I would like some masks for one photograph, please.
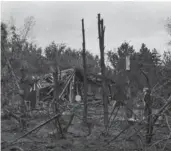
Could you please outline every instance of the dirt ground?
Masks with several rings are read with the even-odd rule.
[[[145,133],[143,129],[138,131],[136,135],[127,140],[124,139],[134,134],[141,125],[133,126],[133,122],[129,124],[123,120],[118,119],[122,119],[124,115],[121,109],[113,122],[109,131],[109,135],[104,137],[103,133],[104,129],[103,122],[103,115],[102,106],[89,107],[89,117],[91,117],[92,129],[91,135],[87,136],[88,132],[88,128],[82,124],[80,117],[81,117],[81,108],[77,111],[79,116],[75,116],[71,126],[69,127],[68,131],[65,135],[65,139],[61,139],[57,134],[53,134],[53,131],[55,131],[55,127],[53,121],[27,136],[17,141],[16,144],[5,149],[2,150],[8,151],[12,148],[18,146],[16,147],[20,147],[25,151],[84,151],[99,151],[97,150],[106,151],[123,151],[127,150],[134,151],[142,150],[144,147],[143,139]],[[20,130],[17,122],[11,118],[12,119],[1,120],[1,139],[2,137],[1,145],[3,145],[7,142],[11,142],[25,133]],[[36,116],[32,116],[32,119],[29,119],[29,123],[27,131],[31,130],[33,128],[49,118],[48,116],[41,114]],[[160,140],[163,136],[163,138],[168,135],[168,131],[166,127],[156,127],[154,131],[156,135],[154,136],[155,140]],[[130,124],[132,124],[131,126],[134,127],[122,133],[119,137],[107,144],[107,142],[113,139]],[[166,146],[165,151],[171,149],[171,140],[169,140]],[[67,115],[63,117],[65,121],[69,120]],[[112,109],[112,105],[109,109],[111,111]],[[151,151],[155,148],[151,148]]]

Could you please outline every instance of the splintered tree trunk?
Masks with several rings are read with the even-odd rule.
[[[146,92],[144,100],[145,102],[145,111],[144,111],[147,118],[147,124],[146,139],[146,143],[149,144],[151,143],[153,134],[153,125],[154,127],[152,112],[152,105],[151,92],[151,88],[148,76],[147,75],[142,69],[141,71],[142,73],[146,79],[146,81],[148,86],[148,90]]]
[[[98,29],[99,43],[101,58],[101,69],[102,79],[102,83],[103,99],[104,115],[104,123],[106,131],[107,133],[108,121],[108,100],[106,90],[107,90],[106,87],[105,72],[104,54],[104,35],[105,29],[103,23],[103,19],[100,19],[100,14],[98,14]]]
[[[144,99],[146,103],[145,108],[145,110],[147,118],[147,124],[146,139],[146,143],[149,144],[151,143],[153,132],[153,120],[152,111],[152,107],[151,96],[150,91],[148,92],[147,93]]]
[[[82,54],[83,60],[84,76],[84,106],[83,119],[86,124],[87,122],[87,74],[86,59],[86,53],[85,42],[85,38],[84,23],[84,19],[82,19],[82,31],[83,43],[82,44],[83,50]]]

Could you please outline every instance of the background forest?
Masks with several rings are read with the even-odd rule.
[[[58,62],[60,69],[73,68],[82,68],[82,51],[71,48],[64,44],[61,44],[54,41],[47,46],[43,49],[35,44],[29,41],[29,33],[34,27],[35,21],[33,17],[29,17],[25,19],[24,26],[20,30],[14,25],[8,25],[4,23],[1,23],[1,58],[1,73],[2,95],[2,101],[5,101],[5,99],[11,99],[15,92],[15,81],[11,78],[11,74],[6,63],[6,58],[8,58],[16,75],[20,78],[20,69],[23,67],[28,69],[28,74],[31,76],[41,75],[50,72],[50,66],[52,66],[55,59],[59,61]],[[106,75],[111,78],[123,89],[125,82],[126,78],[125,67],[125,59],[128,54],[130,55],[131,65],[131,70],[129,76],[131,81],[132,89],[132,95],[136,95],[138,91],[142,90],[146,85],[146,83],[143,75],[141,74],[140,69],[143,69],[147,74],[150,80],[150,85],[155,88],[156,84],[161,84],[165,82],[170,80],[171,72],[170,74],[171,66],[171,51],[166,51],[162,54],[158,54],[158,50],[154,49],[150,50],[146,44],[142,43],[140,50],[135,51],[134,47],[127,42],[123,42],[117,49],[111,50],[105,50],[107,60],[105,60],[107,69],[106,71]],[[86,50],[86,55],[88,72],[92,72],[98,74],[100,71],[100,57],[97,55],[93,55],[90,51]],[[171,35],[170,18],[166,25],[166,32]],[[163,92],[159,91],[163,96],[168,97],[168,93],[167,90],[163,89]],[[165,88],[169,89],[168,84]],[[158,94],[158,92],[154,91],[155,92]]]

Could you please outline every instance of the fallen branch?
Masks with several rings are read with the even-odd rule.
[[[25,151],[23,149],[17,146],[16,146],[12,148],[11,147],[10,151]]]
[[[129,125],[123,130],[114,138],[109,141],[108,142],[106,145],[110,144],[111,142],[115,140],[123,133],[127,130],[131,128],[131,127],[134,128],[138,125],[141,124],[142,124],[142,122],[146,120],[148,116],[147,117],[143,119],[139,122],[132,126],[133,125]],[[145,125],[141,125],[143,126],[139,126],[141,127],[132,135],[125,139],[127,140],[133,136],[143,128],[145,128]],[[150,116],[150,115],[149,114],[149,116]]]
[[[116,106],[116,102],[117,104],[116,100],[113,105],[113,108],[111,114],[109,118],[109,124],[111,119],[111,118],[115,110]]]
[[[62,130],[65,132],[67,132],[70,125],[71,125],[74,118],[74,114],[72,114],[68,123],[64,129]]]
[[[167,107],[169,107],[167,106],[171,104],[171,96],[170,96],[166,104],[159,110],[157,114],[154,115],[153,119],[153,123],[152,124],[154,125],[161,114],[166,108]],[[132,137],[133,136],[142,129],[144,128],[144,125],[142,125],[135,133],[127,138],[128,139]],[[148,116],[147,117],[139,122],[139,124],[142,123],[145,119],[146,121],[146,119]],[[149,115],[150,116],[153,114]],[[135,126],[136,126],[136,125],[135,124]]]
[[[170,96],[167,101],[167,103],[165,103],[165,105],[159,110],[157,114],[156,113],[153,119],[153,124],[155,124],[162,112],[170,105],[171,105],[171,96]]]
[[[2,149],[4,149],[10,146],[11,146],[20,139],[25,137],[30,134],[34,131],[40,128],[41,127],[42,127],[50,122],[56,118],[57,118],[61,115],[60,114],[56,114],[56,115],[44,122],[34,128],[25,134],[16,139],[10,143],[9,144],[9,145],[3,147]]]
[[[117,115],[120,108],[120,105],[117,109],[116,113],[115,114],[115,115],[111,121],[111,119],[113,112],[111,115],[109,122],[110,125],[108,125],[108,132],[109,130],[110,129],[112,125],[112,121],[114,121]]]

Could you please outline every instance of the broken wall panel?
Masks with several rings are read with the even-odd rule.
[[[61,92],[65,86],[68,80],[71,78],[72,74],[74,74],[74,76],[67,87],[62,97],[60,98],[64,98],[67,100],[71,102],[76,100],[75,99],[76,95],[80,95],[82,98],[83,90],[83,73],[82,69],[76,69],[70,68],[72,69],[68,69],[61,71],[61,77],[59,86],[60,86],[58,90]],[[38,86],[36,87],[39,88],[39,95],[37,94],[39,97],[40,102],[42,100],[46,101],[46,98],[48,98],[47,101],[49,101],[48,95],[49,97],[53,97],[53,87],[54,83],[52,73],[50,73],[40,77],[37,83],[33,84]],[[101,84],[102,80],[101,79],[101,75],[97,75],[90,73],[89,73],[87,77],[87,81],[89,86],[88,91],[90,93],[92,93],[95,99],[102,99],[102,95]],[[28,98],[27,99],[31,101],[32,107],[35,107],[37,103],[36,102],[36,90],[32,88]],[[108,85],[110,85],[116,83],[110,79],[106,79]]]

